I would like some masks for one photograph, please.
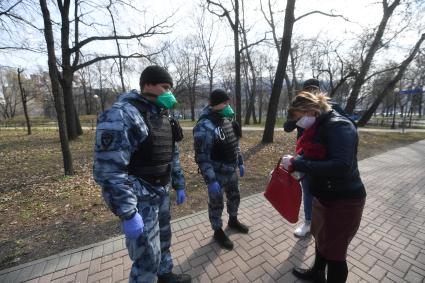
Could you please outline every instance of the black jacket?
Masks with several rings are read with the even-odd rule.
[[[362,198],[366,196],[365,189],[360,177],[357,161],[357,155],[358,137],[355,125],[346,117],[333,110],[318,117],[318,126],[313,141],[324,145],[326,149],[326,158],[323,160],[309,160],[301,156],[296,158],[293,163],[295,171],[305,172],[310,184],[311,194],[320,199],[345,199]]]

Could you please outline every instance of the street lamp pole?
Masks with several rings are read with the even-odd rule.
[[[397,88],[395,88],[394,91],[393,109],[393,117],[392,122],[391,129],[395,129],[395,124],[396,108],[396,97],[398,94],[399,93],[399,89]]]

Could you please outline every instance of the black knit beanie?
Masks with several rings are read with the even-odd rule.
[[[166,69],[156,65],[152,65],[147,67],[146,67],[141,74],[140,79],[140,88],[143,89],[144,84],[150,84],[169,83],[172,87],[173,85],[173,81],[171,76]]]
[[[318,80],[314,78],[306,80],[303,84],[303,89],[310,88],[316,88],[320,89],[320,84],[319,80]]]
[[[220,89],[217,89],[211,92],[209,100],[210,100],[210,105],[213,106],[217,105],[230,99],[226,92],[224,90]]]

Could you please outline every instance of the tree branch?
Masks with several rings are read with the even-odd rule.
[[[266,37],[266,35],[263,39],[259,40],[258,41],[247,45],[241,48],[239,51],[240,52],[245,51],[243,50],[248,49],[253,46],[257,45],[262,42],[266,40],[267,40]]]
[[[81,41],[69,50],[72,53],[76,52],[80,49],[85,45],[93,41],[104,41],[121,39],[125,40],[134,39],[142,37],[148,37],[152,36],[156,34],[168,34],[171,32],[164,32],[156,31],[156,28],[162,28],[162,25],[168,21],[168,19],[172,16],[170,16],[166,18],[166,19],[159,23],[150,27],[148,30],[142,33],[138,34],[123,36],[125,35],[109,36],[95,36],[87,38]]]
[[[209,12],[218,16],[219,17],[226,17],[233,31],[236,28],[235,24],[230,17],[230,11],[225,8],[221,3],[219,3],[209,0],[207,0],[208,5],[207,8]],[[219,14],[214,11],[210,10],[209,7],[210,3],[211,4],[215,6],[219,7],[223,10],[223,14]]]
[[[394,66],[396,67],[389,68],[375,72],[370,75],[369,76],[365,78],[365,82],[367,81],[373,77],[379,74],[387,72],[398,69],[400,68],[400,64],[399,66]]]
[[[24,0],[20,0],[18,1],[7,9],[8,10],[2,11],[0,12],[0,16],[7,14],[12,10],[19,4]]]
[[[331,13],[327,13],[320,11],[312,11],[310,12],[309,12],[296,18],[294,22],[295,22],[303,18],[313,14],[319,14],[331,17],[339,17],[345,20],[346,21],[351,22],[350,20],[342,15],[339,15]]]
[[[122,58],[126,59],[135,58],[145,58],[149,59],[150,57],[155,55],[161,52],[160,50],[159,52],[147,55],[139,54],[141,53],[136,53],[129,55],[110,55],[97,57],[93,59],[78,65],[73,68],[73,71],[76,71],[97,62],[110,59]]]

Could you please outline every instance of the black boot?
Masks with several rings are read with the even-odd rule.
[[[218,229],[220,230],[215,230],[214,234],[214,238],[217,243],[222,247],[228,250],[232,250],[233,248],[233,244],[232,242],[227,236],[222,229]]]
[[[309,269],[304,269],[296,267],[292,270],[292,273],[298,278],[304,280],[306,280],[319,283],[325,283],[326,281],[325,276],[325,272],[313,268]]]
[[[334,261],[330,260],[328,261],[327,282],[332,283],[342,283],[346,282],[348,275],[348,269],[347,262],[345,261]]]
[[[301,279],[319,283],[326,283],[325,272],[327,261],[319,252],[317,248],[316,247],[316,251],[314,264],[312,268],[310,269],[304,269],[296,267],[293,269],[293,273],[296,277]]]
[[[187,274],[175,274],[171,272],[170,273],[162,274],[163,275],[158,275],[158,279],[157,283],[189,283],[193,280],[191,280],[191,276]]]
[[[249,230],[249,228],[245,225],[239,222],[240,221],[236,218],[238,217],[229,217],[228,226],[231,228],[236,230],[241,233],[247,234]]]

